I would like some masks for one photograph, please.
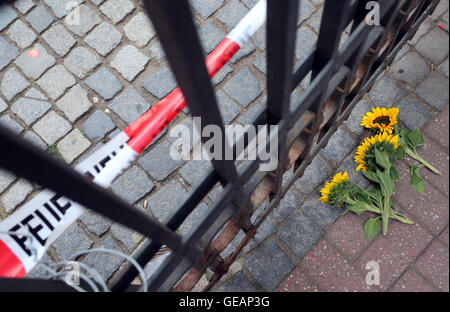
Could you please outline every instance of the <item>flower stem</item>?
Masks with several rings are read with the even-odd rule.
[[[383,231],[383,236],[385,236],[387,234],[388,230],[388,225],[390,213],[390,196],[385,196],[384,199],[382,215]]]
[[[440,174],[440,172],[433,166],[426,161],[416,152],[408,148],[406,148],[406,153],[411,157],[422,164],[430,170],[435,173]]]

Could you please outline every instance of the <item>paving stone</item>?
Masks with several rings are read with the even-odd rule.
[[[7,213],[11,212],[20,204],[25,200],[28,195],[32,192],[33,189],[32,184],[25,180],[21,179],[15,183],[1,198],[1,203]]]
[[[108,132],[112,130],[116,127],[114,123],[108,115],[101,110],[97,109],[83,124],[84,132],[91,140],[98,140],[103,138]]]
[[[306,217],[299,212],[301,211],[297,211],[293,214],[292,214],[279,230],[277,234],[282,240],[285,244],[289,246],[296,255],[301,258],[305,255],[309,248],[315,244],[321,237],[324,231],[308,217]]]
[[[123,77],[129,81],[131,81],[141,72],[145,69],[145,67],[149,60],[149,58],[140,52],[138,49],[131,45],[128,45],[118,52],[111,63],[111,66],[121,73]]]
[[[267,63],[266,54],[265,52],[263,53],[257,57],[253,63],[254,66],[263,73],[266,74],[267,74]]]
[[[53,23],[54,19],[52,15],[50,14],[44,6],[38,6],[30,12],[26,18],[26,21],[39,33],[40,33],[45,30]]]
[[[122,33],[109,23],[104,22],[99,25],[91,32],[85,37],[84,41],[90,46],[96,50],[100,55],[105,56],[113,50],[122,40]]]
[[[17,0],[14,4],[18,11],[22,13],[23,14],[27,13],[35,4],[34,3],[32,0]]]
[[[398,118],[404,123],[409,130],[413,131],[417,129],[422,127],[428,120],[431,116],[431,115],[421,102],[412,96],[408,96],[402,100],[398,106],[399,110],[399,114]]]
[[[447,0],[442,0],[444,1],[440,1],[440,2],[433,13],[430,17],[434,20],[437,20],[441,15],[447,11],[448,11],[449,3]]]
[[[116,271],[123,262],[124,258],[119,256],[104,252],[93,252],[88,254],[82,262],[99,272],[102,277],[106,280]],[[112,236],[108,236],[97,248],[104,249],[108,249],[117,251],[122,252],[119,245],[115,241]]]
[[[161,61],[165,59],[165,54],[159,42],[154,43],[149,49],[152,57],[158,61]]]
[[[197,13],[201,15],[204,19],[206,19],[212,15],[215,11],[223,5],[223,0],[191,0],[190,3]]]
[[[286,194],[285,196],[280,202],[279,206],[272,210],[272,211],[269,216],[269,217],[277,223],[281,223],[291,212],[302,205],[302,202],[296,194],[291,190],[289,190]]]
[[[307,215],[311,217],[320,225],[324,226],[328,225],[332,223],[344,213],[344,209],[326,204],[322,204],[319,200],[321,194],[317,191],[312,194],[312,195],[305,203],[302,207],[302,211]]]
[[[4,29],[18,17],[18,15],[15,11],[10,5],[2,3],[1,5],[0,3],[0,32]]]
[[[248,42],[240,49],[238,51],[230,60],[231,63],[235,63],[242,59],[243,58],[249,55],[254,51],[256,50],[255,46],[250,42]]]
[[[107,100],[113,98],[122,88],[120,81],[107,69],[105,67],[101,67],[101,68],[87,78],[85,79],[85,83],[93,90],[99,94],[102,97]]]
[[[44,254],[37,264],[23,277],[26,278],[35,278],[47,279],[49,278],[49,274],[48,270],[43,266],[45,265],[50,266],[56,263],[49,257],[47,253],[44,253]]]
[[[440,114],[425,128],[424,133],[428,136],[434,139],[435,141],[440,143],[445,149],[449,150],[449,136],[446,134],[449,128],[449,107],[447,104]]]
[[[266,219],[257,230],[253,239],[250,240],[247,245],[243,248],[244,253],[247,253],[259,245],[259,244],[272,235],[277,231],[274,225],[267,219]]]
[[[233,102],[223,91],[219,90],[216,94],[219,110],[221,114],[223,122],[226,125],[230,123],[240,112],[238,105]]]
[[[370,98],[377,106],[389,108],[393,106],[395,102],[396,102],[406,94],[403,90],[398,87],[394,78],[387,74],[379,80],[374,85],[369,93]]]
[[[179,171],[180,174],[183,178],[185,180],[191,185],[193,185],[200,181],[200,180],[212,167],[210,162],[205,160],[192,160],[188,162],[187,162],[185,166]]]
[[[413,38],[407,42],[412,46],[415,46],[423,36],[429,32],[435,25],[430,18],[426,18],[422,24],[421,24]]]
[[[142,239],[142,235],[129,229],[126,227],[119,224],[113,224],[111,228],[111,231],[115,238],[117,239],[125,245],[126,249],[130,252],[134,251],[136,248],[138,244]]]
[[[1,112],[7,109],[8,107],[8,106],[0,97],[0,112]]]
[[[36,83],[49,95],[51,99],[55,100],[59,98],[69,88],[74,85],[75,85],[76,81],[71,74],[67,71],[63,65],[56,65],[47,71]]]
[[[67,30],[61,25],[58,24],[53,26],[48,30],[42,34],[42,38],[47,42],[58,55],[62,57],[66,55],[69,51],[77,42]]]
[[[246,107],[258,97],[262,92],[259,80],[251,73],[248,67],[244,67],[240,72],[235,75],[224,85],[223,89],[235,100],[240,104],[245,107]]]
[[[45,3],[49,6],[50,6],[53,11],[58,18],[61,18],[65,16],[71,12],[77,5],[85,1],[81,0],[44,0]]]
[[[138,162],[153,178],[159,181],[163,180],[174,171],[180,167],[184,164],[184,160],[174,160],[170,157],[167,156],[170,155],[171,142],[167,141],[163,141],[157,145],[149,152],[142,157],[140,159]]]
[[[217,17],[220,21],[226,25],[229,30],[230,30],[239,23],[242,19],[248,12],[249,10],[238,1],[237,0],[233,0],[227,4],[227,5],[218,11]]]
[[[105,1],[103,0],[89,0],[96,5],[98,5],[102,3],[103,2]]]
[[[391,68],[394,77],[401,81],[408,83],[411,86],[415,86],[422,81],[425,76],[430,72],[430,67],[419,54],[413,51],[410,51],[402,58],[399,61],[395,62]]]
[[[47,50],[40,44],[36,44],[32,49],[27,50],[18,57],[15,63],[23,72],[26,76],[32,78],[36,80],[49,68],[55,64],[55,59],[52,55],[48,54]],[[31,56],[37,51],[38,57]]]
[[[402,162],[399,162],[397,167],[400,177],[396,184],[396,187],[393,193],[393,197],[396,202],[410,214],[412,214],[426,226],[436,235],[444,229],[448,223],[449,215],[448,200],[432,186],[425,182],[425,190],[423,195],[412,189],[410,185],[410,172],[409,167]]]
[[[129,21],[124,27],[124,31],[126,36],[131,40],[136,43],[137,47],[144,47],[156,34],[155,30],[154,30],[151,22],[147,16],[142,12],[140,12]]]
[[[7,66],[13,59],[15,59],[18,54],[18,49],[12,45],[6,40],[2,37],[0,37],[0,70],[1,70]]]
[[[247,260],[245,264],[248,270],[262,286],[265,291],[273,291],[289,272],[291,272],[294,267],[292,263],[280,248],[272,241],[268,241],[260,248]]]
[[[246,278],[242,272],[238,272],[238,273],[234,275],[231,279],[226,282],[220,287],[218,291],[221,292],[255,292],[256,290],[255,286]]]
[[[395,284],[389,291],[394,292],[433,292],[435,291],[432,286],[431,286],[420,276],[412,269],[409,269]]]
[[[42,141],[42,139],[37,136],[34,132],[30,131],[29,131],[25,133],[24,138],[30,142],[35,146],[41,149],[41,150],[45,150],[47,149],[47,145]]]
[[[443,231],[439,238],[441,241],[442,242],[448,247],[449,245],[449,227],[447,227],[445,231]]]
[[[73,87],[62,97],[56,102],[56,106],[61,109],[67,118],[72,122],[76,120],[90,109],[94,105],[90,101],[87,95],[87,92],[82,88],[80,84],[78,84]]]
[[[10,39],[16,43],[18,47],[23,48],[25,48],[31,45],[36,39],[36,35],[33,30],[32,30],[24,24],[21,20],[17,20],[10,26],[6,33]]]
[[[68,163],[72,163],[72,161],[88,149],[91,144],[91,142],[85,138],[82,134],[78,129],[75,129],[71,132],[60,141],[57,146],[58,151],[60,152],[64,160]]]
[[[30,98],[42,100],[48,100],[48,97],[47,97],[42,93],[38,90],[36,88],[32,87],[27,91],[26,92],[24,96]]]
[[[317,35],[312,31],[308,28],[304,26],[302,26],[297,32],[296,38],[295,55],[298,60],[302,60],[307,56],[310,51],[314,47],[317,40]]]
[[[48,113],[33,126],[33,130],[48,144],[50,145],[54,143],[59,139],[67,134],[72,128],[69,122],[68,122],[62,117],[57,114],[53,111],[51,111]]]
[[[0,169],[0,193],[2,193],[9,185],[15,181],[16,177],[11,173],[1,168]]]
[[[212,80],[212,82],[214,86],[218,84],[224,80],[229,73],[233,71],[231,67],[229,65],[225,64],[216,74]]]
[[[132,123],[150,108],[150,104],[130,85],[107,106],[118,115],[128,124]]]
[[[128,0],[109,0],[103,4],[100,8],[101,11],[107,16],[115,23],[117,23],[123,20],[128,14],[134,10],[134,6],[132,2]]]
[[[0,118],[0,124],[4,126],[12,131],[16,134],[20,135],[23,131],[24,130],[22,126],[11,118],[10,115],[5,115],[1,117]]]
[[[86,75],[97,67],[101,63],[98,57],[86,48],[82,47],[77,47],[72,50],[70,54],[64,60],[64,65],[74,74],[79,78],[83,79]]]
[[[165,222],[171,214],[186,197],[187,193],[181,184],[176,180],[172,180],[157,192],[148,198],[148,207],[157,219],[161,222]]]
[[[331,163],[336,164],[344,158],[357,144],[357,140],[349,134],[340,128],[331,136],[328,142],[327,146],[320,153],[327,158]]]
[[[47,101],[38,100],[24,97],[20,97],[11,107],[11,111],[24,121],[28,125],[29,125],[39,118],[51,108],[51,104]]]
[[[449,77],[449,58],[446,58],[446,59],[438,68],[439,71],[446,76]]]
[[[368,100],[364,98],[356,104],[356,105],[349,116],[348,120],[343,123],[348,127],[351,132],[357,135],[362,135],[364,131],[364,127],[361,126],[361,121],[363,116],[372,109]]]
[[[320,285],[327,291],[340,292],[369,291],[372,289],[366,283],[363,275],[359,272],[340,254],[326,241],[322,240],[316,245],[312,251],[307,254],[302,263],[305,268]]]
[[[256,31],[256,33],[252,36],[252,40],[258,48],[262,51],[264,51],[266,47],[267,38],[266,37],[267,31],[265,22],[260,29]]]
[[[65,19],[65,23],[66,27],[74,33],[81,37],[85,36],[90,30],[101,22],[100,18],[87,4],[83,4],[78,7],[78,9],[71,12]]]
[[[210,209],[205,203],[200,203],[194,210],[185,220],[181,225],[178,231],[182,236],[186,236],[192,229],[200,223],[203,217],[207,214]]]
[[[112,189],[114,193],[125,200],[131,204],[137,201],[152,190],[155,186],[152,182],[147,176],[145,172],[138,167],[134,166],[128,170],[112,184]]]
[[[419,97],[432,106],[438,110],[442,110],[443,106],[448,103],[449,95],[448,83],[448,78],[447,78],[436,72],[432,72],[432,73],[425,78],[425,79],[415,90]]]
[[[4,74],[0,85],[0,89],[7,100],[11,100],[15,95],[21,92],[27,88],[30,84],[14,67],[7,70]]]
[[[438,241],[434,241],[430,247],[426,251],[424,255],[417,261],[416,266],[417,270],[425,277],[429,280],[437,287],[441,290],[447,292],[449,291],[449,250],[442,243]]]
[[[299,7],[300,14],[299,15],[297,23],[299,25],[311,17],[313,13],[316,9],[314,5],[307,0],[303,1],[302,1],[300,6]]]
[[[248,125],[253,123],[253,121],[265,108],[263,104],[258,103],[258,104],[251,107],[248,111],[244,113],[239,117],[238,122],[244,125]]]
[[[309,277],[297,266],[280,284],[274,292],[317,292],[319,291]]]
[[[309,194],[331,174],[331,169],[324,160],[320,156],[316,156],[308,167],[306,168],[303,176],[295,182],[294,186],[304,194]]]
[[[392,222],[389,226],[389,231],[385,237],[379,236],[369,248],[364,252],[355,265],[365,272],[366,262],[375,261],[380,265],[380,286],[376,286],[380,290],[387,290],[389,286],[393,284],[404,271],[414,262],[417,257],[428,244],[433,237],[425,231],[417,224],[409,225],[398,222]]]
[[[209,53],[213,51],[219,43],[223,40],[226,35],[226,34],[210,22],[206,22],[198,31],[198,34],[203,48],[204,48],[205,52]]]
[[[108,230],[112,223],[112,221],[105,217],[101,215],[90,210],[87,210],[79,219],[88,229],[90,231],[94,233],[95,235],[100,236],[104,234]]]
[[[362,171],[356,171],[357,164],[355,163],[354,158],[356,151],[356,147],[342,162],[340,166],[336,172],[343,172],[347,171],[348,173],[349,179],[354,183],[358,185],[363,188],[367,188],[370,184],[370,183],[364,176],[361,172]]]
[[[435,26],[427,35],[422,37],[422,38],[415,47],[419,53],[429,59],[432,63],[436,64],[440,64],[449,53],[449,38],[447,33],[439,28]]]
[[[161,99],[171,92],[176,86],[176,81],[173,75],[168,67],[163,67],[156,72],[149,76],[142,84],[142,85],[147,91],[151,93],[158,98]]]

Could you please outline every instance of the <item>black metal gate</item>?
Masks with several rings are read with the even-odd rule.
[[[9,147],[0,153],[0,165],[17,175],[40,184],[146,236],[148,240],[132,255],[140,265],[145,265],[164,244],[173,251],[149,281],[149,291],[191,290],[209,266],[215,273],[205,290],[209,290],[222,276],[273,208],[277,206],[286,192],[346,118],[360,99],[370,88],[379,75],[392,61],[401,48],[414,34],[425,18],[433,12],[440,0],[382,0],[378,2],[380,7],[380,25],[367,24],[367,0],[326,0],[317,43],[303,60],[297,70],[293,71],[293,62],[299,1],[268,0],[267,17],[267,84],[268,96],[266,109],[254,119],[254,125],[278,125],[278,149],[279,161],[278,168],[272,172],[258,172],[260,159],[249,161],[238,168],[230,160],[213,160],[213,167],[190,192],[187,200],[179,206],[166,224],[162,224],[143,214],[64,164],[30,146],[21,138],[0,126],[0,146]],[[216,125],[224,129],[210,79],[207,73],[201,47],[187,1],[173,0],[145,0],[145,4],[174,74],[193,116],[201,116],[203,125]],[[175,231],[218,182],[222,185],[223,190],[209,211],[187,236],[180,238]],[[45,290],[68,289],[62,282],[26,279],[20,280],[0,279],[0,289]],[[113,291],[126,291],[139,272],[132,266],[125,266],[110,284]],[[225,260],[218,255],[231,241],[241,228],[247,233],[237,250]],[[310,85],[290,109],[290,92],[311,73]],[[250,216],[268,196],[271,202],[254,222],[250,222]],[[282,184],[284,172],[293,167],[294,174],[287,183]],[[351,28],[349,37],[340,48],[342,35],[350,24]]]

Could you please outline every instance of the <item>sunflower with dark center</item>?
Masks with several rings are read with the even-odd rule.
[[[381,132],[381,133],[386,132],[391,133],[394,131],[394,127],[397,123],[397,117],[399,112],[399,108],[392,108],[388,109],[378,107],[373,109],[364,116],[362,120],[361,125],[369,129],[375,130]]]

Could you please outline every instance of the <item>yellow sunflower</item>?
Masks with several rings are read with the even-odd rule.
[[[320,192],[322,196],[319,200],[323,203],[328,202],[329,200],[329,196],[332,190],[336,185],[349,180],[347,171],[343,173],[339,172],[334,176],[332,180],[323,187]]]
[[[363,142],[358,148],[356,154],[355,158],[355,162],[358,163],[357,171],[361,170],[366,171],[369,169],[366,165],[365,159],[367,155],[367,153],[370,149],[372,145],[376,144],[378,142],[387,142],[392,144],[396,150],[399,146],[398,140],[399,140],[398,135],[394,135],[384,132],[368,138],[366,138]]]
[[[361,126],[371,129],[379,130],[380,132],[384,132],[393,133],[394,127],[397,123],[397,117],[399,112],[399,108],[391,108],[389,109],[377,107],[371,110],[373,111],[367,113],[362,119]]]

